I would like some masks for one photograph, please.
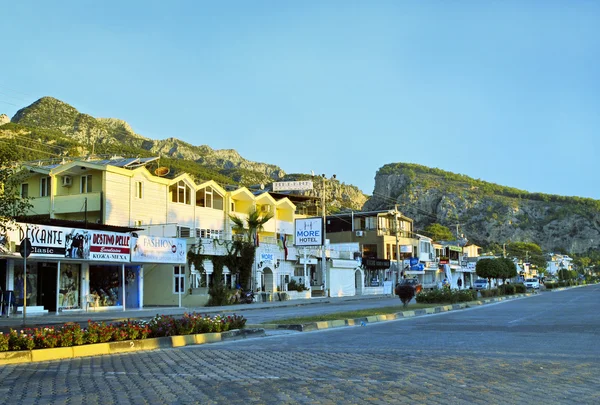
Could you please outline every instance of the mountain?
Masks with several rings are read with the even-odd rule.
[[[96,118],[80,112],[71,105],[52,97],[44,97],[19,110],[7,124],[5,120],[0,124],[0,146],[4,146],[4,150],[11,152],[18,150],[18,159],[26,161],[55,159],[59,161],[63,158],[94,155],[149,156],[159,156],[161,166],[168,166],[172,173],[187,172],[198,180],[214,180],[223,185],[246,186],[262,184],[267,186],[274,181],[303,180],[310,178],[308,174],[286,174],[283,169],[275,165],[250,161],[242,157],[234,149],[215,150],[206,145],[196,146],[172,137],[161,140],[154,140],[135,133],[128,123],[122,120],[113,118]],[[367,198],[365,194],[355,186],[343,183],[336,180],[328,194],[328,208],[333,212],[346,209],[360,210]]]
[[[413,164],[396,163],[383,166],[376,172],[374,194],[366,203],[362,210],[390,209],[396,203],[401,212],[414,220],[417,232],[432,223],[437,222],[465,236],[469,241],[481,246],[514,242],[534,242],[548,252],[583,253],[598,249],[600,244],[600,201],[586,198],[560,196],[529,192],[474,179],[466,176]]]
[[[355,186],[334,180],[329,183],[326,199],[329,213],[346,210],[365,211],[393,208],[396,203],[403,213],[415,221],[415,231],[423,233],[424,228],[431,223],[439,223],[464,236],[471,242],[484,247],[511,242],[534,242],[547,251],[570,253],[583,253],[600,248],[600,201],[590,199],[533,193],[478,180],[462,175],[418,165],[402,163],[391,163],[383,166],[376,172],[374,194],[369,198]],[[215,150],[206,145],[195,146],[173,137],[161,140],[154,140],[138,134],[123,120],[112,118],[94,118],[55,98],[44,97],[17,112],[9,123],[5,115],[0,115],[0,160],[59,160],[65,157],[83,157],[91,155],[160,156],[160,166],[168,166],[173,174],[187,172],[198,181],[212,179],[225,186],[251,186],[263,184],[268,188],[273,181],[310,180],[312,175],[300,173],[289,174],[276,165],[245,160],[236,150]]]

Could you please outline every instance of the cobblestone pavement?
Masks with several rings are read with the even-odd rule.
[[[23,367],[5,367],[0,371],[2,398],[12,404],[44,404],[53,403],[76,404],[296,404],[362,404],[366,403],[481,404],[565,403],[588,404],[600,403],[599,379],[598,374],[600,364],[597,359],[587,359],[583,356],[567,359],[543,353],[527,359],[507,353],[487,352],[450,355],[443,351],[363,350],[350,353],[334,351],[321,352],[262,350],[231,350],[222,348],[206,350],[168,350],[130,355],[111,356],[34,364]]]

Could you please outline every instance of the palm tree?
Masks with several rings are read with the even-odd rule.
[[[256,251],[259,242],[258,233],[262,231],[264,224],[274,217],[270,212],[266,213],[262,212],[253,207],[248,213],[246,220],[235,215],[229,215],[233,225],[233,231],[242,236],[242,240],[236,240],[234,243],[236,257],[239,253],[240,261],[237,263],[240,276],[240,284],[246,289],[251,289],[251,283],[252,267],[254,263]]]

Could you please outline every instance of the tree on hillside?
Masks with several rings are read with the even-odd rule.
[[[434,223],[427,226],[424,230],[425,235],[431,238],[435,241],[448,240],[454,240],[455,237],[452,233],[449,228],[438,223]]]

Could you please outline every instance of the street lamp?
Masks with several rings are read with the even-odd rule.
[[[398,204],[395,204],[394,209],[388,212],[394,219],[395,242],[396,258],[396,273],[392,280],[393,281],[393,285],[398,282],[398,278],[400,274],[401,270],[400,263],[400,258],[399,235],[399,224],[398,217],[400,213],[398,210]]]
[[[331,178],[327,179],[326,174],[321,174],[322,182],[322,190],[321,201],[322,207],[323,227],[322,258],[321,268],[322,274],[323,292],[324,296],[328,296],[327,289],[327,277],[326,238],[326,181],[336,179],[336,175],[334,173]]]

